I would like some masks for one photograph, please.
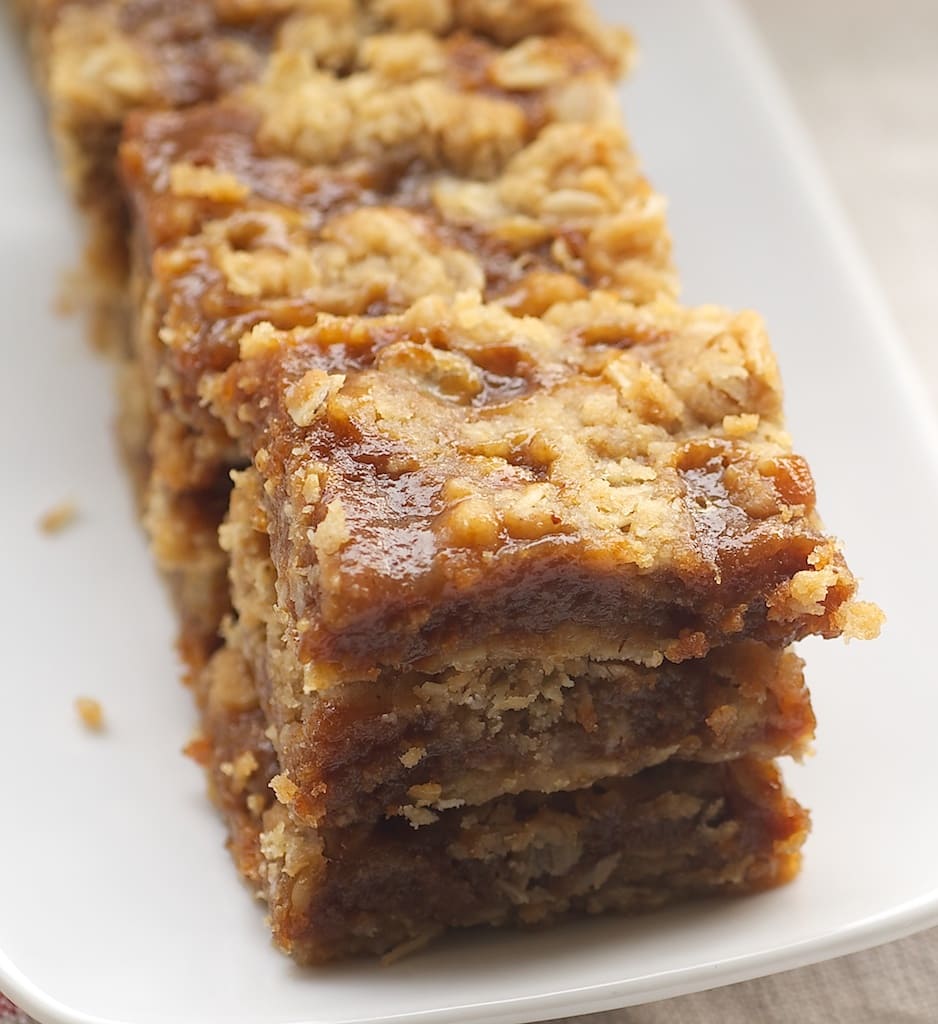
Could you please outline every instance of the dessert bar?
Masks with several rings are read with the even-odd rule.
[[[496,103],[489,95],[459,94],[460,111],[452,123],[470,142],[446,142],[446,121],[438,144],[419,154],[413,147],[427,138],[410,123],[411,84],[385,94],[381,153],[368,135],[350,142],[334,164],[303,159],[303,144],[323,157],[337,145],[306,142],[272,153],[264,138],[282,132],[284,104],[271,98],[284,92],[280,64],[248,95],[191,111],[133,116],[129,121],[120,160],[135,219],[133,291],[135,315],[124,432],[132,462],[140,468],[145,516],[160,565],[198,599],[182,603],[190,637],[214,637],[221,595],[206,603],[204,593],[224,594],[224,564],[214,539],[231,469],[246,465],[246,455],[199,397],[202,380],[237,359],[239,339],[252,325],[269,321],[283,328],[311,322],[321,313],[371,315],[406,309],[426,293],[450,296],[473,290],[512,314],[538,314],[558,301],[585,297],[593,286],[611,288],[639,303],[675,293],[662,201],[647,185],[621,128],[596,107],[589,122],[528,123],[532,101],[497,100],[522,120],[473,120],[473,103]],[[305,68],[295,88],[306,91],[310,109],[327,124],[340,123],[345,101],[332,80]],[[567,90],[576,82],[577,63],[573,60],[562,76]],[[503,154],[506,123],[520,130]],[[359,76],[341,80],[352,94]],[[549,107],[537,102],[539,122]]]
[[[882,615],[856,598],[857,583],[818,515],[813,477],[785,431],[779,371],[758,315],[679,306],[663,200],[647,182],[620,122],[614,84],[631,57],[628,34],[602,26],[583,0],[19,0],[66,176],[91,222],[92,304],[119,362],[120,433],[157,563],[172,585],[182,618],[182,645],[202,724],[188,751],[205,766],[239,870],[268,905],[276,944],[305,964],[361,953],[403,955],[450,927],[543,925],[575,913],[636,912],[695,895],[758,892],[795,876],[809,817],[784,790],[774,759],[809,751],[816,723],[795,642],[805,637],[875,636]]]
[[[661,304],[637,308],[598,291],[590,301],[555,305],[542,318],[516,317],[473,296],[418,301],[407,313],[367,318],[319,316],[314,327],[284,332],[259,324],[241,340],[241,359],[202,387],[212,406],[254,454],[254,466],[237,476],[221,543],[231,556],[232,595],[238,619],[227,641],[251,667],[282,770],[281,793],[296,819],[314,825],[384,814],[426,825],[447,809],[524,791],[572,789],[671,759],[708,761],[803,752],[814,722],[797,660],[784,646],[803,635],[866,632],[866,609],[852,601],[856,583],[815,517],[812,478],[780,427],[777,371],[757,317]]]
[[[249,666],[228,648],[213,656],[200,682],[207,731],[200,753],[208,768],[214,795],[228,824],[234,856],[241,872],[270,907],[270,921],[276,943],[300,962],[314,964],[357,953],[410,953],[447,928],[477,926],[544,926],[571,914],[644,911],[690,897],[752,893],[784,883],[796,874],[808,825],[807,814],[785,793],[774,765],[747,757],[722,764],[665,763],[627,779],[604,780],[576,791],[546,795],[534,792],[490,801],[480,807],[451,809],[416,831],[401,818],[373,818],[341,828],[303,827],[275,797],[277,760],[254,697]]]
[[[116,175],[115,158],[124,120],[134,110],[180,109],[216,99],[259,77],[273,60],[291,57],[334,79],[361,70],[435,78],[482,92],[507,90],[525,99],[551,77],[567,108],[592,105],[598,97],[586,82],[616,75],[627,60],[631,45],[626,35],[601,25],[582,0],[521,0],[507,7],[501,0],[278,0],[144,0],[20,0],[16,5],[26,24],[38,79],[49,104],[53,134],[67,181],[90,222],[89,273],[84,290],[91,290],[98,331],[108,344],[120,348],[126,311],[122,298],[128,222]],[[438,92],[425,87],[419,100],[438,117],[448,117]],[[561,80],[571,58],[580,64],[576,89],[566,90]],[[375,109],[361,111],[364,126],[378,125]],[[506,113],[493,105],[490,115],[502,120]],[[305,101],[300,93],[291,93],[293,107]]]
[[[367,317],[319,315],[312,326],[284,332],[260,323],[242,337],[238,362],[203,382],[202,395],[249,453],[262,480],[278,594],[310,690],[373,676],[378,666],[418,665],[424,670],[523,657],[625,658],[649,666],[701,656],[718,644],[750,638],[782,646],[809,634],[835,636],[853,628],[855,580],[817,518],[812,476],[782,428],[777,368],[759,318],[706,307],[690,311],[670,304],[636,307],[596,291],[588,301],[555,304],[541,318],[514,316],[472,294],[420,300],[404,314]]]

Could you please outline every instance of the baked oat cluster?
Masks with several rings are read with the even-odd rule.
[[[679,306],[663,200],[645,180],[618,115],[614,89],[631,56],[629,36],[600,23],[583,0],[103,0],[27,0],[21,3],[67,177],[89,218],[98,275],[96,308],[120,365],[121,434],[155,557],[175,593],[202,729],[188,749],[206,768],[238,868],[268,904],[276,944],[304,963],[363,953],[402,955],[451,927],[545,924],[575,913],[631,912],[698,895],[760,891],[795,876],[809,819],[784,789],[774,759],[807,751],[815,725],[801,660],[789,646],[805,636],[874,636],[881,615],[856,597],[856,581],[818,516],[812,474],[785,431],[778,368],[757,315]]]

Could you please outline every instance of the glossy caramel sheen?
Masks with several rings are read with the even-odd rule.
[[[540,636],[608,658],[616,651],[650,664],[699,656],[719,642],[753,636],[780,645],[807,633],[836,634],[838,609],[851,597],[855,583],[816,519],[811,476],[780,430],[777,374],[758,321],[713,310],[685,311],[663,306],[639,310],[597,293],[590,302],[556,306],[542,321],[519,319],[470,299],[419,302],[408,314],[371,319],[321,318],[316,327],[285,334],[261,326],[242,341],[242,360],[207,389],[215,409],[252,448],[267,494],[269,529],[281,600],[287,602],[305,658],[363,672],[371,664],[424,665],[482,644],[518,653],[538,650]],[[787,588],[813,581],[821,586],[814,607],[789,600]],[[588,332],[595,322],[604,324],[601,340]]]

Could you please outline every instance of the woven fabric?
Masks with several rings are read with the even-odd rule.
[[[938,928],[910,938],[845,958],[728,987],[633,1008],[576,1018],[576,1024],[936,1024],[938,1020]]]
[[[0,1024],[33,1024],[32,1019],[23,1014],[17,1007],[4,996],[0,993]]]

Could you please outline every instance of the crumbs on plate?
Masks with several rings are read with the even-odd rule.
[[[57,504],[43,513],[38,522],[39,529],[46,534],[58,534],[74,523],[78,517],[78,509],[74,502],[65,501]]]
[[[81,696],[75,699],[75,707],[84,726],[91,731],[100,732],[104,727],[104,717],[102,705],[97,699]]]

